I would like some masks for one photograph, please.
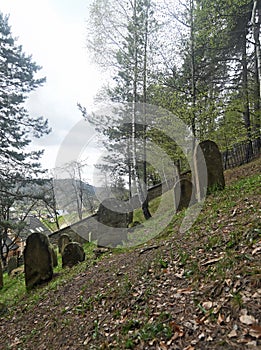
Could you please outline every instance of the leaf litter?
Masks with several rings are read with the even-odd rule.
[[[261,332],[260,320],[261,286],[260,255],[261,251],[260,226],[260,194],[257,190],[247,193],[247,199],[242,195],[236,195],[232,188],[230,192],[232,204],[219,200],[222,194],[214,194],[208,199],[201,217],[188,234],[181,234],[173,222],[172,234],[163,240],[158,239],[141,248],[116,254],[107,252],[92,265],[65,285],[49,292],[37,303],[28,308],[25,300],[6,317],[1,317],[0,349],[91,349],[171,349],[176,350],[239,349],[256,348],[260,346]],[[234,181],[260,172],[260,160],[226,173],[227,183],[233,187]]]

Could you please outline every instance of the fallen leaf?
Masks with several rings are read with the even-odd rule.
[[[11,344],[11,347],[13,347],[22,343],[22,341],[20,341],[17,337],[13,340],[15,341]]]
[[[202,333],[197,337],[201,340],[203,340],[205,338],[205,334],[203,333]]]
[[[257,325],[251,325],[250,328],[249,334],[253,337],[258,339],[261,338],[261,326]]]
[[[225,282],[228,287],[230,287],[232,283],[232,280],[230,279],[225,279]]]
[[[181,273],[175,273],[174,275],[179,278],[183,278],[185,270],[183,269],[179,272]]]
[[[204,266],[212,264],[219,261],[223,259],[223,256],[222,256],[218,258],[211,259],[203,263],[202,262],[202,266]]]
[[[251,342],[247,342],[246,345],[249,347],[253,347],[251,348],[255,347],[256,349],[257,345],[257,342],[255,341],[249,341]]]
[[[207,302],[203,302],[202,305],[204,309],[208,310],[212,308],[213,304],[213,302],[209,301],[205,301]]]
[[[160,349],[163,350],[168,350],[168,348],[165,343],[161,342],[160,343]]]
[[[217,323],[220,325],[224,323],[224,316],[219,313]]]
[[[237,208],[235,209],[234,209],[231,216],[233,217],[236,216],[237,212]]]
[[[180,326],[178,325],[173,321],[172,321],[169,323],[174,332],[180,332]]]
[[[225,321],[227,323],[229,323],[231,319],[230,315],[228,315]]]
[[[236,330],[233,329],[228,335],[229,338],[237,337],[238,334],[237,334]]]
[[[247,325],[251,325],[255,323],[256,321],[254,317],[250,315],[241,315],[239,318],[241,322],[242,323]]]
[[[255,248],[252,252],[252,255],[254,255],[260,251],[261,251],[261,247],[259,247]]]
[[[177,290],[177,293],[184,294],[188,294],[192,293],[192,292],[191,288],[185,288]]]

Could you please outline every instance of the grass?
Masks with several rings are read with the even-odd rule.
[[[82,263],[75,266],[70,269],[67,268],[65,269],[62,268],[62,258],[60,254],[58,254],[58,266],[54,268],[54,277],[48,284],[44,284],[30,291],[26,290],[24,275],[23,273],[13,277],[9,276],[6,272],[3,274],[4,280],[4,287],[0,291],[0,302],[8,307],[9,311],[14,307],[20,302],[26,298],[26,304],[32,306],[40,300],[47,292],[58,289],[62,285],[67,283],[68,281],[81,272],[86,270],[87,266],[93,263],[94,259],[93,250],[95,244],[89,243],[84,244],[84,249],[86,256],[86,260]]]
[[[241,255],[235,249],[240,243],[252,244],[259,239],[261,231],[260,222],[258,224],[258,209],[249,202],[249,197],[258,195],[261,177],[258,173],[250,177],[239,180],[223,190],[214,192],[206,199],[203,209],[192,228],[185,233],[183,238],[185,242],[193,239],[195,242],[194,251],[187,250],[181,245],[176,248],[171,259],[177,259],[180,267],[184,268],[186,278],[190,278],[192,282],[197,284],[201,280],[208,281],[226,277],[230,270],[238,264],[244,265],[244,261],[251,261],[251,257]],[[10,311],[23,300],[24,307],[28,308],[35,304],[46,294],[65,284],[95,262],[93,251],[94,245],[88,242],[84,247],[86,255],[86,261],[70,269],[62,269],[61,255],[58,256],[58,266],[54,270],[55,277],[47,284],[28,292],[26,290],[23,274],[11,278],[4,272],[4,286],[0,293],[0,302],[7,306]],[[144,221],[141,209],[134,211],[134,220],[143,223],[134,232],[129,234],[132,244],[136,246],[156,237],[159,243],[169,237],[173,236],[173,231],[177,230],[185,215],[185,210],[174,216],[173,195],[171,191],[150,202],[150,210],[153,216],[152,220]],[[167,338],[171,335],[167,326],[162,326],[163,320],[160,322],[148,325],[138,329],[139,337],[143,339],[153,339],[154,333],[158,332]],[[200,248],[206,253],[213,252],[222,252],[224,257],[214,264],[204,268],[200,267],[200,256],[197,252]],[[93,307],[93,303],[98,302],[102,296],[98,296],[85,300],[79,300],[76,312],[81,313]],[[172,262],[164,256],[158,256],[155,264],[164,270]],[[243,202],[241,197],[245,198],[245,204],[244,211],[233,220],[239,201]],[[126,277],[120,293],[128,293],[131,283]],[[133,321],[124,325],[125,334],[133,327],[138,328],[138,324]],[[257,219],[249,224],[247,228],[245,224],[250,214],[257,214]],[[245,270],[249,269],[248,273],[253,275],[258,274],[258,270],[245,266]],[[236,292],[232,299],[236,303],[241,303],[240,296]],[[134,339],[130,338],[126,342],[126,348],[132,348]],[[126,252],[128,247],[113,250],[117,253]],[[197,246],[197,238],[200,238],[200,247]],[[245,230],[252,230],[247,235]],[[227,226],[229,221],[232,226]],[[98,333],[98,328],[94,333]]]

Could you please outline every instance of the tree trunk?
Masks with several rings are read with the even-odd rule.
[[[255,71],[256,83],[256,90],[255,113],[255,123],[254,121],[255,136],[257,136],[258,140],[258,147],[260,148],[261,139],[260,135],[261,115],[260,111],[261,97],[261,59],[260,36],[260,10],[257,6],[258,2],[257,0],[254,0],[253,5],[251,20],[251,22],[253,30],[253,34],[255,46],[255,67],[256,73]]]
[[[147,4],[146,11],[146,15],[144,33],[144,46],[143,67],[143,104],[144,102],[143,109],[143,118],[144,116],[143,125],[143,174],[144,192],[147,193],[147,159],[146,155],[147,139],[146,135],[147,133],[146,118],[146,114],[147,92],[147,56],[148,34],[148,6]],[[146,220],[150,218],[151,216],[151,212],[150,214],[149,207],[148,197],[147,195],[142,205],[142,208],[144,216]]]
[[[195,63],[195,47],[194,26],[194,0],[190,0],[190,19],[191,23],[190,32],[190,40],[191,60],[191,83],[192,103],[192,117],[191,126],[193,135],[196,136],[196,117],[195,113],[196,101],[196,87],[195,70],[196,72]]]
[[[250,112],[249,103],[248,84],[248,80],[247,59],[247,39],[246,37],[247,33],[246,31],[244,38],[242,48],[242,71],[243,79],[242,83],[243,93],[243,99],[244,107],[243,114],[244,122],[247,133],[247,137],[249,142],[249,146],[247,154],[248,159],[253,152],[252,148],[251,135],[251,129]]]
[[[146,189],[142,188],[138,172],[137,156],[136,139],[137,135],[136,131],[137,125],[137,117],[136,119],[137,108],[136,104],[138,101],[138,94],[137,90],[138,84],[138,52],[137,48],[138,44],[137,21],[137,5],[136,0],[134,0],[133,15],[135,28],[134,31],[134,61],[133,84],[133,99],[132,122],[132,149],[133,167],[134,179],[139,200],[140,204],[142,208],[145,219],[150,219],[151,215],[148,208],[148,200],[144,193]],[[143,173],[145,169],[145,173],[143,176],[145,187],[147,182],[146,163],[146,141],[147,140],[143,139]],[[143,89],[146,88],[146,77],[142,76],[145,80],[143,83]],[[145,69],[146,67],[146,53],[144,59]],[[143,74],[147,74],[144,71]]]

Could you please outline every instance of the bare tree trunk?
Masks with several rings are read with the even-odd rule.
[[[257,68],[259,84],[259,97],[261,101],[261,57],[260,38],[259,34],[260,32],[260,10],[257,6],[258,2],[257,0],[254,0],[253,5],[252,13],[251,22],[253,29],[253,33],[255,45],[255,52],[257,63]]]
[[[132,149],[133,167],[134,179],[135,183],[140,204],[142,208],[145,219],[149,219],[151,216],[149,212],[148,205],[148,201],[144,193],[145,192],[141,185],[140,178],[138,173],[137,154],[137,147],[136,143],[137,133],[137,118],[136,116],[137,112],[137,108],[136,104],[138,101],[138,94],[137,90],[138,84],[138,42],[137,23],[136,25],[137,19],[137,5],[136,0],[134,0],[133,7],[133,14],[135,30],[134,31],[134,61],[133,84],[133,96],[132,119]],[[146,159],[143,159],[143,166],[144,164],[143,172],[146,167]],[[147,174],[145,169],[145,174],[142,175],[144,179],[146,175],[146,180],[145,185],[147,181]],[[146,143],[143,143],[143,147],[146,147]],[[146,153],[142,156],[146,158]],[[146,75],[145,77],[145,83],[146,81]],[[143,153],[145,150],[143,148]],[[146,59],[145,62],[146,65]]]
[[[194,26],[194,0],[190,0],[190,20],[191,24],[190,31],[190,40],[191,60],[191,82],[192,102],[192,117],[191,126],[193,135],[196,136],[196,117],[195,113],[196,101],[196,84],[195,73],[196,69],[195,64],[195,47]]]
[[[253,30],[253,34],[255,45],[255,52],[256,74],[256,89],[257,89],[255,105],[255,112],[256,114],[254,126],[255,130],[257,136],[259,141],[258,143],[258,147],[260,147],[261,140],[260,137],[261,112],[260,110],[261,100],[261,59],[260,36],[260,10],[257,5],[258,5],[258,1],[254,0],[253,5],[252,11],[251,22]]]
[[[147,57],[148,35],[148,11],[149,7],[147,3],[146,11],[146,15],[144,33],[144,47],[143,68],[143,102],[144,104],[143,109],[144,107],[143,114],[144,118],[143,123],[143,174],[144,192],[147,193],[147,159],[146,154],[147,140],[146,136],[147,132],[146,119],[146,113],[147,93]],[[151,216],[151,212],[150,214],[149,207],[148,197],[147,195],[143,203],[142,208],[145,219],[149,219]]]
[[[244,106],[243,115],[245,127],[247,132],[247,136],[249,143],[249,145],[246,157],[249,158],[253,152],[252,147],[252,143],[251,138],[252,140],[251,129],[250,111],[249,104],[248,83],[248,79],[247,58],[247,39],[246,37],[247,33],[245,33],[242,49],[242,65],[243,83],[242,81],[243,89],[243,100]]]

